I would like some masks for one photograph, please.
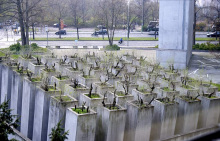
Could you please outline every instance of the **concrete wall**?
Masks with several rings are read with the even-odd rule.
[[[192,48],[193,26],[193,22],[194,14],[192,14],[194,10],[194,0],[160,0],[159,21],[159,48],[157,51],[157,59],[161,64],[162,66],[167,67],[168,63],[173,63],[175,68],[183,69],[186,68],[191,57]]]
[[[32,139],[33,133],[33,124],[34,120],[35,100],[36,90],[37,92],[36,86],[39,85],[40,82],[36,83],[37,82],[33,82],[29,81],[26,77],[23,82],[23,90],[22,103],[21,126],[20,125],[21,130],[20,130],[22,134],[23,134],[27,137],[31,139]]]
[[[124,137],[124,141],[146,141],[150,140],[150,136],[152,121],[154,108],[155,107],[151,106],[145,108],[141,108],[132,103],[133,101],[129,102],[127,102],[127,111],[126,120]]]

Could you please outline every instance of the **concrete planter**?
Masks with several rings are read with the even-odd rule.
[[[131,61],[136,59],[136,57],[132,55],[123,55],[122,59],[128,61],[129,62],[133,62]]]
[[[199,98],[201,101],[201,108],[202,106],[201,110],[198,123],[198,128],[204,128],[211,127],[215,125],[218,125],[219,121],[220,109],[220,98],[215,96],[213,96],[210,98],[209,99],[209,95],[206,94],[205,96],[200,96]]]
[[[80,83],[88,87],[90,87],[91,84],[95,82],[99,82],[99,79],[93,76],[86,77],[86,78],[81,75],[78,77],[79,84]]]
[[[83,74],[82,73],[82,72],[78,70],[74,70],[74,69],[70,67],[71,68],[66,68],[63,70],[63,74],[66,75],[71,79],[78,79],[78,76]]]
[[[130,94],[126,95],[125,95],[123,91],[117,91],[116,94],[116,103],[121,106],[126,108],[127,106],[127,101],[133,101],[134,100],[134,96]],[[112,102],[114,98],[114,96],[113,92],[108,92],[108,102]]]
[[[147,80],[139,80],[138,79],[137,84],[139,87],[144,87],[146,89],[151,89],[152,85],[153,85],[152,82],[151,82]],[[159,87],[161,85],[159,83],[155,82],[154,85],[155,87]]]
[[[115,82],[117,81],[121,81],[122,79],[122,77],[120,76],[115,77],[115,74],[114,76],[111,72],[109,75],[109,78],[108,83],[114,86],[115,86]],[[102,74],[101,76],[101,80],[104,81],[107,79],[108,79],[106,75],[107,74]]]
[[[47,63],[48,67],[49,66],[55,65],[53,64],[57,62],[60,60],[55,57],[49,56],[43,56],[41,59],[41,60],[43,64]]]
[[[68,64],[63,63],[65,64],[55,63],[55,69],[61,73],[61,74],[64,73],[64,69],[67,68],[72,67],[70,66],[72,65]]]
[[[10,109],[14,109],[11,112],[12,115],[16,115],[21,116],[22,108],[22,103],[23,87],[23,80],[25,75],[23,74],[21,74],[15,71],[12,71],[11,82],[11,94],[10,105]],[[16,128],[20,131],[20,127]]]
[[[95,140],[98,141],[123,141],[124,136],[124,132],[126,119],[126,109],[125,109],[117,105],[117,107],[119,107],[119,109],[115,110],[109,110],[109,108],[101,106],[97,109],[98,113],[96,131],[96,136]],[[105,105],[109,106],[109,104],[107,104]]]
[[[136,82],[140,79],[143,79],[143,77],[137,74],[138,75],[132,75],[135,73],[127,73],[129,76],[130,81],[134,83],[138,83]],[[125,79],[123,75],[122,77],[122,81],[126,80]]]
[[[94,69],[91,71],[91,75],[96,77],[99,78],[100,78],[101,74],[102,74],[103,70],[99,69]]]
[[[125,68],[123,70],[121,70],[121,67],[117,67],[117,68],[112,68],[112,74],[115,75],[120,71],[120,73],[118,74],[118,76],[123,76],[124,73],[125,73]],[[120,70],[121,70],[121,71]]]
[[[157,99],[152,102],[152,104],[154,107],[153,121],[152,126],[151,135],[150,139],[153,140],[160,140],[168,138],[173,136],[174,135],[176,123],[178,110],[178,103],[174,102],[170,103],[164,103],[159,100],[161,99]]]
[[[75,57],[76,58],[70,57],[68,57],[66,61],[68,62],[66,63],[71,63],[75,62],[79,60],[79,58]]]
[[[172,91],[174,90],[167,88],[169,87],[164,87],[162,88],[157,88],[158,99],[159,98],[163,98],[168,97],[171,101],[174,97],[175,96],[176,97],[180,95],[180,92],[178,91]],[[168,90],[165,90],[166,89]]]
[[[199,91],[200,90],[191,86],[187,85],[188,89],[185,88],[181,86],[176,86],[176,91],[179,91],[180,93],[180,95],[184,95],[189,94],[191,96],[197,96]]]
[[[89,93],[83,93],[85,94],[81,94],[80,97],[80,105],[82,105],[84,101],[85,102],[87,103],[84,105],[88,106],[95,111],[97,111],[97,107],[101,105],[103,100],[103,96],[101,95],[99,95],[99,98],[91,98],[86,95]]]
[[[134,95],[134,100],[138,100],[138,97],[144,101],[145,102],[150,102],[153,98],[157,98],[157,93],[151,93],[149,92],[145,93],[141,92],[136,89],[133,89],[132,92],[133,97]]]
[[[169,72],[165,72],[165,74],[166,78],[170,78],[172,80],[180,80],[180,76],[179,78],[180,74],[181,73],[175,73]]]
[[[202,101],[198,100],[189,101],[184,98],[185,97],[187,96],[182,96],[178,98],[176,98],[176,100],[179,104],[178,113],[178,117],[175,132],[177,134],[181,134],[188,133],[197,129],[198,122],[200,109],[201,109],[201,102]]]
[[[199,86],[200,93],[204,93],[202,92],[207,93],[211,93],[216,92],[214,93],[218,92],[218,88],[214,86],[211,85],[211,86],[208,84],[203,84]]]
[[[127,112],[125,128],[124,141],[149,141],[150,139],[151,128],[153,115],[154,107],[150,105],[150,106],[146,107],[148,106],[139,107],[136,103],[138,101],[129,101],[131,102],[127,102]]]
[[[43,77],[43,78],[47,78],[48,77],[50,83],[51,81],[51,77],[56,75],[57,74],[55,70],[49,69],[49,72],[44,69],[41,69],[40,72]]]
[[[84,85],[83,84],[79,84],[79,87],[78,88],[74,88],[72,83],[70,86],[70,84],[66,84],[65,87],[64,93],[65,95],[69,95],[73,97],[79,101],[80,101],[80,95],[84,93],[89,93],[89,91],[90,89]]]
[[[59,90],[53,91],[44,91],[42,88],[38,87],[36,88],[38,88],[36,93],[35,100],[34,120],[33,131],[33,136],[32,140],[35,141],[46,141],[47,139],[48,120],[49,116],[49,109],[51,96],[59,95],[60,93],[60,91]]]
[[[99,95],[104,95],[105,93],[110,91],[114,91],[114,86],[110,85],[112,84],[107,83],[103,84],[100,82],[98,83],[93,83],[94,89],[98,90],[97,91],[96,93],[101,94]]]
[[[33,57],[30,59],[26,59],[22,57],[19,57],[18,60],[18,64],[19,62],[21,67],[22,65],[24,68],[28,67],[29,62],[33,62],[37,60],[35,59],[37,58]]]
[[[2,67],[2,75],[1,80],[2,78],[1,82],[2,80],[1,89],[1,103],[3,103],[6,99],[6,101],[10,99],[11,99],[11,88],[13,69],[14,68],[16,67],[11,67],[6,64],[3,64]],[[11,107],[9,103],[9,108]]]
[[[123,84],[124,86],[125,81],[118,81],[116,82],[115,83],[115,87],[117,90],[118,91],[124,91]],[[128,93],[132,93],[132,90],[138,88],[138,85],[134,83],[130,83],[129,86],[129,88]]]
[[[69,133],[67,141],[93,141],[95,140],[95,136],[96,122],[97,113],[92,110],[90,110],[90,113],[83,114],[79,114],[75,112],[72,110],[74,107],[70,108],[69,107],[66,111],[66,112],[65,131],[69,131]]]
[[[50,102],[49,113],[48,124],[48,128],[47,133],[48,133],[47,137],[47,141],[50,141],[49,136],[53,128],[61,121],[61,127],[64,128],[65,128],[66,111],[66,109],[70,107],[75,107],[73,106],[78,105],[78,101],[76,99],[72,98],[69,96],[61,96],[62,102],[59,95],[57,96],[52,96]]]
[[[42,65],[35,65],[37,64],[33,62],[29,62],[28,67],[28,69],[36,75],[40,75],[41,69],[43,69],[45,67],[42,63]]]
[[[55,82],[57,86],[60,90],[61,88],[61,91],[64,91],[65,87],[65,84],[70,84],[71,83],[70,79],[66,76],[62,76],[62,78],[66,78],[63,80],[61,80],[56,77],[57,76],[52,76],[51,79],[51,85],[54,85]]]
[[[35,104],[35,97],[37,89],[36,87],[39,85],[40,85],[41,82],[31,82],[29,79],[25,78],[23,82],[23,87],[22,104],[21,122],[21,124],[20,129],[21,133],[25,135],[27,137],[31,139],[32,139],[33,133],[34,114]]]

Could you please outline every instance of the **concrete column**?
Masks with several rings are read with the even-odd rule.
[[[174,64],[174,67],[180,69],[185,69],[188,64],[192,54],[193,34],[194,4],[194,0],[160,0],[159,25],[159,48],[157,51],[157,59],[161,64],[162,66],[166,67],[170,64]]]
[[[23,82],[23,88],[22,105],[21,122],[21,127],[20,125],[21,130],[20,130],[22,134],[23,134],[30,139],[32,139],[33,131],[34,114],[35,104],[35,97],[37,89],[36,86],[40,84],[42,82],[33,82],[29,81],[26,77]]]

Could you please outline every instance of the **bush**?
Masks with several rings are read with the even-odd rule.
[[[21,50],[21,46],[20,43],[16,43],[18,44],[14,44],[10,46],[9,47],[10,51],[17,51],[17,52]]]
[[[209,42],[205,43],[199,44],[198,43],[193,46],[193,49],[200,50],[220,50],[220,44],[213,44]]]
[[[31,46],[34,50],[35,49],[39,48],[39,47],[36,43],[32,43]]]
[[[115,44],[111,46],[109,45],[105,47],[105,50],[110,50],[111,51],[116,50],[120,50],[120,47],[117,45]]]
[[[196,31],[205,31],[206,23],[202,23],[204,22],[196,24]]]

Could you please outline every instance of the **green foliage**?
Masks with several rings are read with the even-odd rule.
[[[39,47],[36,43],[32,43],[31,46],[34,50],[35,49],[39,48]]]
[[[158,48],[159,46],[160,45],[156,45],[155,48]]]
[[[51,140],[52,141],[65,141],[63,140],[68,139],[67,135],[69,135],[67,130],[67,132],[63,132],[65,131],[64,128],[61,127],[61,122],[60,120],[56,127],[52,128],[52,131],[50,135],[49,136]]]
[[[111,46],[110,45],[106,46],[105,50],[113,51],[116,50],[120,50],[120,47],[117,45],[115,44]]]
[[[201,22],[201,23],[196,24],[196,31],[205,31],[206,23]]]
[[[14,132],[12,128],[11,127],[17,128],[19,126],[18,123],[19,122],[18,118],[16,118],[16,115],[11,115],[11,111],[13,110],[9,109],[9,100],[5,102],[3,102],[0,106],[0,138],[1,140],[8,141],[8,134],[14,134]],[[14,120],[15,117],[16,119]]]
[[[205,43],[199,44],[198,43],[193,46],[193,49],[200,50],[220,50],[220,44],[213,44],[209,42]]]
[[[19,52],[20,51],[22,47],[20,43],[16,43],[18,44],[14,44],[10,46],[9,47],[10,51],[15,51]]]

